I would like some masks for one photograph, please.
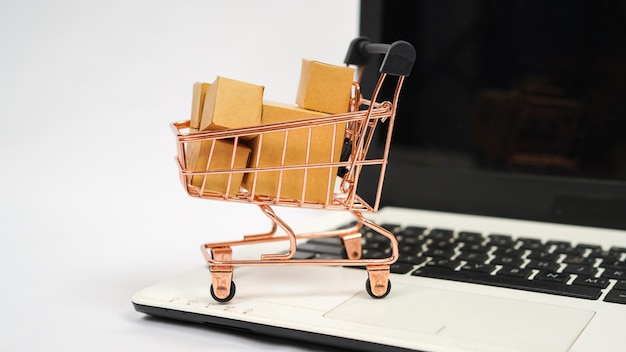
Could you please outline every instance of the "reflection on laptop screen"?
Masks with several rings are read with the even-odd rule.
[[[623,2],[558,1],[417,1],[389,1],[362,1],[361,34],[376,42],[410,41],[415,47],[418,59],[401,95],[381,204],[437,210],[626,229],[626,20],[626,7]],[[372,63],[366,70],[362,87],[366,96],[371,92],[379,63]],[[366,195],[373,187],[362,177],[360,193]]]

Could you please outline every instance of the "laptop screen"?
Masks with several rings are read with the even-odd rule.
[[[410,0],[386,2],[362,0],[360,32],[374,42],[410,41],[416,49],[417,60],[400,96],[381,204],[433,210],[626,229],[626,1],[518,1]],[[361,90],[368,97],[378,76],[379,61],[373,60],[366,69]],[[375,190],[373,177],[363,174],[358,192],[368,200]],[[386,88],[384,94],[390,95],[392,90]]]

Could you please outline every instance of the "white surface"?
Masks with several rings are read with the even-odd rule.
[[[176,175],[174,139],[167,124],[189,117],[192,85],[194,81],[212,81],[217,74],[266,86],[265,98],[289,103],[295,99],[301,57],[341,64],[350,40],[357,35],[358,0],[277,1],[42,1],[3,1],[0,5],[0,156],[3,171],[0,175],[0,274],[3,280],[0,296],[4,306],[0,315],[0,350],[122,351],[127,350],[309,351],[311,347],[273,339],[258,338],[147,319],[133,310],[129,299],[138,289],[202,263],[199,243],[265,230],[265,218],[252,206],[196,200],[185,195]],[[314,211],[276,209],[296,226],[321,214]]]
[[[589,309],[572,308],[552,303],[542,303],[450,289],[431,287],[428,281],[408,276],[392,275],[392,291],[385,299],[373,300],[363,289],[367,275],[363,270],[320,267],[303,272],[301,267],[238,267],[234,275],[238,294],[227,304],[219,304],[212,300],[207,291],[210,274],[204,267],[199,267],[174,278],[142,290],[133,299],[140,304],[215,316],[261,324],[311,331],[322,334],[364,340],[373,339],[379,343],[419,350],[468,352],[473,351],[567,351],[596,312]],[[613,345],[601,345],[603,351],[615,350]]]
[[[375,339],[379,343],[429,351],[467,352],[472,351],[623,351],[626,342],[621,322],[626,314],[626,305],[603,302],[603,295],[596,301],[494,287],[396,274],[391,274],[392,290],[383,300],[372,300],[364,291],[365,271],[354,269],[326,267],[238,267],[233,275],[238,289],[235,297],[227,304],[218,304],[211,299],[207,292],[210,274],[206,268],[200,267],[141,290],[132,299],[139,304],[281,327],[287,327],[363,340]],[[519,237],[531,237],[542,239],[568,240],[574,245],[581,243],[596,243],[608,249],[611,245],[626,246],[626,231],[602,229],[465,215],[393,208],[387,207],[372,215],[374,222],[391,224],[446,227],[457,231],[466,230],[488,233],[504,233]],[[325,222],[340,224],[346,220],[337,211],[324,218]],[[273,242],[274,248],[253,249],[258,253],[273,253],[285,247]],[[238,247],[243,251],[253,251],[252,246]],[[240,258],[242,253],[234,252],[234,258]]]

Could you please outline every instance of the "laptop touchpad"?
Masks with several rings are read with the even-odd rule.
[[[594,315],[593,311],[530,302],[448,290],[410,286],[399,284],[393,287],[392,294],[383,299],[374,300],[363,291],[325,314],[327,318],[368,325],[377,329],[401,331],[402,340],[424,341],[434,338],[455,341],[466,348],[473,344],[477,349],[481,346],[502,346],[505,350],[538,351],[567,351],[572,344]]]

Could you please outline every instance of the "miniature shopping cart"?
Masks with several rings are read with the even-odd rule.
[[[398,258],[398,243],[392,233],[363,216],[364,212],[376,212],[379,206],[399,94],[405,78],[410,74],[415,58],[415,49],[404,40],[388,44],[370,43],[367,38],[359,37],[352,41],[345,61],[347,65],[357,66],[356,77],[351,94],[350,111],[346,113],[264,125],[215,131],[194,132],[190,130],[190,120],[172,123],[177,142],[177,159],[181,181],[188,194],[199,198],[256,204],[271,221],[271,230],[266,233],[243,236],[243,240],[203,244],[201,248],[211,273],[210,293],[217,302],[227,302],[235,296],[233,272],[235,266],[297,265],[364,266],[367,270],[366,290],[373,298],[383,298],[390,292],[391,284],[389,279],[390,267]],[[350,227],[326,232],[297,234],[272,210],[273,206],[339,210],[350,212],[356,220]],[[284,143],[278,166],[261,166],[253,155],[245,166],[237,166],[237,148],[254,138],[260,144],[271,135],[283,135]],[[346,251],[345,258],[324,259],[320,258],[300,259],[296,255],[298,240],[335,236],[341,239]],[[364,226],[388,238],[391,250],[388,258],[362,259],[361,236]],[[289,245],[287,252],[262,254],[259,259],[233,260],[232,247],[271,241],[286,241]],[[331,135],[331,149],[341,148],[340,160],[314,161],[310,154],[315,130],[323,126]],[[369,100],[362,97],[359,86],[365,65],[373,55],[384,55],[377,84]],[[379,174],[375,199],[369,203],[356,194],[360,174],[364,169],[373,167]],[[201,142],[209,143],[207,168],[199,171],[189,165],[189,149]],[[289,137],[297,136],[305,147],[303,161],[287,164],[285,155]],[[325,173],[323,187],[318,186],[327,196],[323,201],[306,199],[311,179]],[[296,173],[302,182],[301,197],[285,197],[281,186]],[[218,154],[217,141],[227,141],[231,152],[227,157],[227,166],[210,168],[211,160]],[[377,102],[384,81],[390,76],[395,80],[395,90],[391,101]],[[382,156],[367,156],[377,127],[384,137]],[[276,190],[270,194],[258,191],[261,179],[270,173],[278,181]],[[207,179],[220,177],[226,185],[223,192],[205,188]],[[247,180],[246,187],[233,188],[243,177]],[[220,156],[224,159],[223,149]]]

